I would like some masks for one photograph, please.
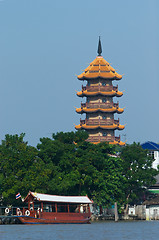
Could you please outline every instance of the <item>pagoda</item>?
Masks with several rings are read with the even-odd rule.
[[[81,114],[86,113],[86,120],[80,120],[80,124],[75,126],[76,130],[84,129],[88,132],[89,136],[86,141],[93,143],[108,142],[109,144],[113,144],[124,145],[125,143],[120,140],[120,136],[118,137],[115,136],[115,130],[122,130],[126,127],[124,125],[120,125],[119,118],[116,120],[113,118],[115,113],[119,114],[123,113],[124,109],[119,107],[119,103],[114,103],[113,100],[114,97],[120,97],[124,94],[118,90],[118,86],[113,86],[112,82],[115,80],[121,80],[123,75],[119,75],[115,70],[101,55],[102,52],[101,41],[99,37],[98,50],[98,55],[95,59],[85,70],[82,74],[78,75],[78,79],[83,81],[86,80],[88,85],[84,86],[82,84],[82,91],[77,92],[77,96],[82,97],[86,97],[86,102],[84,103],[81,102],[81,107],[76,109],[77,113]]]

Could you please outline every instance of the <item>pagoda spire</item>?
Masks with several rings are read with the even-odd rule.
[[[101,56],[102,50],[101,42],[100,37],[99,35],[98,49],[97,54],[98,52],[98,56]]]

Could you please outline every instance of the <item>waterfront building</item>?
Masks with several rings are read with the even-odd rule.
[[[145,214],[146,220],[159,220],[159,195],[157,194],[155,195],[151,198],[152,199],[146,200],[143,202],[143,207],[144,205],[146,209],[145,210]]]
[[[114,119],[114,115],[115,113],[119,114],[123,113],[124,109],[119,107],[119,102],[114,103],[113,98],[116,97],[120,97],[124,94],[118,90],[118,85],[116,86],[113,85],[113,81],[117,79],[117,81],[122,79],[122,75],[118,74],[113,67],[111,67],[109,63],[101,56],[102,50],[101,42],[99,37],[98,50],[98,55],[90,65],[86,68],[82,74],[78,75],[78,79],[82,81],[87,81],[86,87],[82,85],[82,91],[76,93],[78,97],[86,97],[86,102],[81,104],[81,108],[76,108],[76,112],[80,114],[86,114],[86,118],[84,120],[80,119],[80,124],[75,126],[76,130],[84,129],[88,132],[89,136],[87,141],[92,143],[107,142],[110,144],[124,145],[125,143],[120,140],[120,136],[116,137],[115,134],[115,130],[123,130],[125,126],[120,124],[119,119]]]
[[[148,150],[148,155],[154,159],[153,164],[152,162],[152,167],[157,170],[158,169],[159,161],[159,144],[157,144],[151,141],[148,141],[146,142],[142,144],[141,143],[142,148]],[[153,185],[148,189],[150,193],[155,194],[159,194],[159,174],[155,177],[156,179],[156,184]],[[158,204],[158,208],[159,206],[159,196],[158,198],[157,196],[156,201],[157,199],[156,204]],[[151,203],[153,206],[152,202]]]
[[[148,151],[149,156],[151,156],[154,160],[153,164],[152,165],[153,168],[156,169],[157,169],[157,168],[159,164],[159,144],[157,144],[151,141],[148,141],[142,144],[141,145],[143,149],[147,149]]]

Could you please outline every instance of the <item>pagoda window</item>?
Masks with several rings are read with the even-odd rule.
[[[86,118],[89,119],[89,115],[87,115]]]
[[[106,101],[105,97],[103,100],[102,98],[102,102],[105,103]]]
[[[90,86],[90,82],[88,81],[87,85]]]
[[[103,132],[103,136],[106,136],[107,135],[106,132]]]
[[[88,104],[90,101],[90,99],[87,99]]]
[[[106,116],[103,116],[103,119],[106,119]]]
[[[103,81],[102,86],[106,86],[106,82],[105,84]]]

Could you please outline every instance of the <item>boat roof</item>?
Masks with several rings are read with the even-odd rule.
[[[27,201],[30,195],[35,199],[33,200],[48,202],[55,202],[76,203],[82,203],[80,204],[88,203],[88,204],[92,203],[90,199],[86,196],[63,196],[55,195],[45,194],[33,192],[29,192],[24,201]]]

